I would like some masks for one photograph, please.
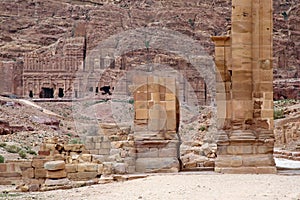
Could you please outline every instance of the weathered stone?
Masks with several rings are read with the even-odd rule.
[[[113,165],[114,173],[119,174],[125,174],[126,172],[126,166],[127,168],[126,164],[122,163],[116,163]]]
[[[32,166],[32,167],[37,168],[43,168],[45,163],[51,160],[49,159],[48,159],[45,157],[35,157],[34,159],[33,157]]]
[[[94,163],[81,163],[77,165],[77,171],[80,172],[97,172],[98,170],[98,164]]]
[[[69,179],[68,178],[64,178],[62,179],[46,179],[44,185],[47,186],[58,186],[69,185],[71,183]]]
[[[46,173],[46,177],[52,179],[58,179],[67,177],[67,174],[65,170],[63,169],[64,170],[49,171],[47,169]]]
[[[178,159],[172,158],[138,158],[136,161],[136,171],[139,172],[147,172],[145,173],[152,172],[174,172],[179,171],[179,164]]]
[[[39,178],[46,178],[47,176],[47,170],[43,168],[36,168],[34,171],[34,176],[36,179]]]
[[[81,154],[80,157],[81,160],[82,158],[83,162],[91,162],[92,160],[92,155],[90,154]]]
[[[112,174],[113,167],[113,163],[109,162],[104,162],[103,165],[103,174],[108,175]]]
[[[53,171],[65,169],[65,162],[63,161],[48,161],[50,162],[46,162],[44,165],[44,167],[46,170]]]
[[[66,164],[65,167],[66,172],[68,173],[72,173],[77,172],[77,164]]]
[[[90,180],[96,178],[98,174],[97,172],[78,172],[76,173],[68,173],[67,176],[70,180],[75,180],[75,181],[79,180],[83,181],[81,180]]]

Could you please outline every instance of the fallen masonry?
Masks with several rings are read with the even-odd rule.
[[[133,175],[125,174],[125,169],[123,169],[124,164],[115,162],[102,162],[97,155],[90,154],[89,152],[83,144],[63,144],[58,142],[56,137],[51,139],[46,139],[39,151],[39,155],[30,160],[13,160],[0,164],[0,185],[18,185],[17,189],[23,192],[32,191],[44,191],[58,189],[66,189],[88,185],[102,183],[106,183],[114,181],[122,181],[145,177],[148,175],[131,174]]]

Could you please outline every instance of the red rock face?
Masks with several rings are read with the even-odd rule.
[[[210,35],[220,35],[225,33],[230,27],[231,1],[227,0],[206,0],[200,1],[192,0],[186,1],[172,0],[168,1],[150,0],[137,0],[129,1],[119,0],[103,1],[99,0],[71,1],[64,0],[46,1],[39,0],[35,1],[28,0],[17,2],[9,0],[2,0],[0,8],[0,61],[5,61],[22,60],[24,53],[44,47],[49,48],[48,46],[56,42],[60,38],[76,36],[86,36],[86,42],[87,54],[100,42],[111,36],[124,31],[142,27],[159,27],[166,28],[183,33],[198,41],[200,45],[204,47],[209,54],[213,56],[213,44],[210,39]],[[294,73],[287,73],[283,76],[274,76],[277,78],[299,78],[300,51],[299,46],[300,29],[298,25],[300,16],[299,2],[295,1],[284,2],[280,1],[274,1],[274,67],[279,70],[277,74],[285,74],[280,72],[294,71]]]
[[[300,99],[300,80],[298,79],[285,79],[283,80],[278,80],[274,82],[274,98],[275,100],[286,99]]]

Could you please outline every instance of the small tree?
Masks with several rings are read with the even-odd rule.
[[[4,163],[5,161],[4,157],[1,155],[0,156],[0,163]]]

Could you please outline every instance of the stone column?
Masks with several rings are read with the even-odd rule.
[[[273,155],[274,138],[273,133],[273,100],[272,39],[272,0],[232,0],[232,29],[230,40],[223,36],[211,38],[215,41],[216,47],[215,51],[216,57],[216,63],[220,76],[217,80],[217,102],[226,101],[226,109],[222,109],[218,103],[218,116],[219,120],[225,118],[225,123],[220,128],[217,139],[218,147],[216,166],[215,170],[224,173],[275,173],[276,171]],[[225,93],[219,90],[223,87],[225,88]],[[226,41],[229,41],[230,47],[226,46]],[[231,52],[226,54],[226,47]]]

